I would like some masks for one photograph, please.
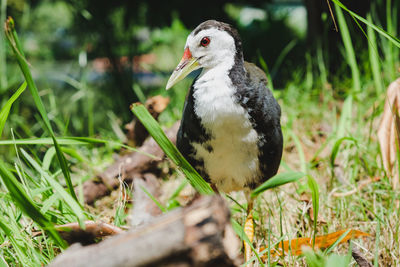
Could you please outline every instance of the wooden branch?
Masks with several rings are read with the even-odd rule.
[[[352,249],[352,255],[354,259],[360,267],[371,267],[373,266],[365,257],[358,248],[357,248],[353,246]]]
[[[98,267],[137,266],[239,266],[241,258],[239,254],[240,243],[233,231],[230,224],[229,210],[224,200],[219,196],[204,196],[195,201],[190,207],[180,208],[156,218],[152,222],[129,231],[109,238],[98,244],[84,247],[78,243],[72,246],[54,260],[49,266],[56,266],[61,267],[65,266],[86,267],[94,266]]]
[[[78,222],[69,223],[55,226],[56,229],[65,241],[66,240],[69,244],[79,242],[85,245],[91,244],[95,243],[96,239],[102,238],[107,236],[114,235],[124,232],[121,228],[101,221],[96,222],[92,221],[84,221],[85,229],[81,229],[81,228]],[[42,235],[42,231],[32,232],[32,236],[34,237]]]

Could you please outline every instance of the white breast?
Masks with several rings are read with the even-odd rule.
[[[210,180],[216,185],[219,190],[226,192],[234,191],[242,189],[247,182],[258,178],[259,174],[258,149],[257,145],[258,137],[257,133],[252,127],[248,114],[244,108],[234,101],[234,89],[227,74],[216,75],[217,72],[213,71],[212,77],[209,73],[202,73],[194,85],[194,110],[201,120],[202,124],[212,136],[212,140],[204,144],[194,144],[197,159],[203,159],[205,167],[209,175]],[[210,145],[213,149],[212,151],[206,150]]]

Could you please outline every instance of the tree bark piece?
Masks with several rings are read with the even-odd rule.
[[[112,237],[98,244],[84,247],[78,244],[72,246],[54,260],[49,266],[54,267],[72,266],[79,267],[87,267],[94,266],[98,267],[164,266],[238,266],[241,258],[239,254],[240,243],[233,231],[230,224],[230,213],[225,201],[219,196],[202,196],[189,207],[177,209],[154,219],[152,222],[129,231]]]
[[[360,267],[371,267],[373,266],[365,257],[358,248],[354,247],[352,249],[352,255],[354,259]]]

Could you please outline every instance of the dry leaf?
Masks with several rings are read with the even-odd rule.
[[[308,247],[312,247],[312,238],[305,237],[303,238],[298,238],[290,240],[283,241],[283,245],[284,251],[287,254],[290,248],[290,254],[298,256],[302,254],[302,247],[304,246]],[[315,249],[324,249],[329,247],[337,241],[348,229],[344,229],[336,232],[321,236],[317,236],[315,239]],[[370,234],[357,230],[351,230],[340,242],[340,244],[346,242],[352,238],[357,238],[365,236],[370,236]],[[282,241],[277,246],[277,248],[271,250],[271,256],[282,256]],[[265,253],[263,257],[267,257]]]
[[[312,201],[310,196],[306,194],[302,194],[300,197],[300,200],[306,203],[306,208],[312,222],[313,221],[314,223],[314,213],[312,205]],[[318,212],[317,223],[320,224],[326,224],[327,222],[323,216],[319,213]]]
[[[387,91],[387,97],[385,103],[384,110],[379,127],[378,132],[378,138],[381,150],[384,168],[388,175],[392,180],[392,185],[394,189],[398,188],[399,184],[399,174],[398,169],[396,166],[396,152],[400,143],[398,132],[397,132],[400,127],[399,110],[400,112],[400,78],[390,84]]]

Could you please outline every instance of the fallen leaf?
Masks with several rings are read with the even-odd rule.
[[[387,95],[384,107],[384,111],[381,119],[378,131],[378,138],[381,150],[383,166],[388,176],[391,177],[392,185],[394,189],[397,189],[399,185],[399,174],[398,169],[396,166],[396,155],[399,148],[400,141],[398,131],[400,128],[400,120],[399,116],[400,106],[400,78],[390,84],[387,90]]]
[[[302,194],[300,197],[300,200],[306,203],[306,208],[312,222],[313,221],[314,223],[314,213],[312,205],[312,201],[310,196],[306,194]],[[326,224],[327,222],[323,216],[319,213],[318,212],[317,223],[320,224]]]
[[[288,254],[290,248],[290,254],[297,256],[302,254],[302,247],[312,247],[312,237],[305,237],[303,238],[296,238],[291,240],[287,240],[279,243],[276,248],[270,250],[270,255],[274,257],[283,255],[282,250],[282,242],[283,244],[283,249],[286,254]],[[315,244],[314,249],[324,249],[329,247],[335,243],[348,229],[344,229],[336,232],[321,236],[317,236],[315,239]],[[348,234],[339,242],[339,244],[347,242],[350,238],[358,238],[366,236],[370,236],[370,234],[357,230],[350,230]],[[267,257],[266,253],[262,257]],[[261,249],[262,252],[265,249]],[[265,258],[262,259],[265,260]]]

